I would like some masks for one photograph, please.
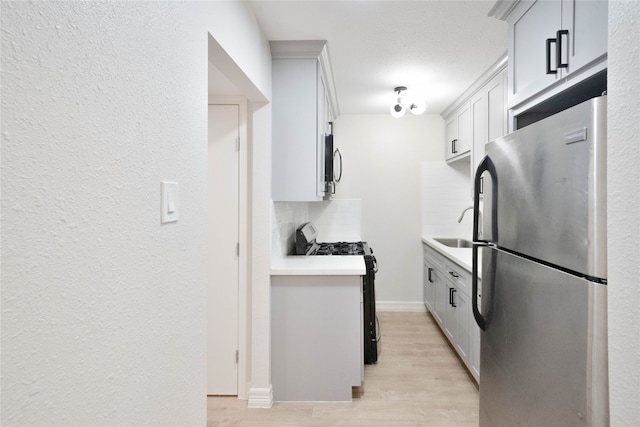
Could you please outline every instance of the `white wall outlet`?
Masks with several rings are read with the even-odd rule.
[[[178,221],[179,214],[179,187],[177,182],[161,181],[161,223],[165,223]]]

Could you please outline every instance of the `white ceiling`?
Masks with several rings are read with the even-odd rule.
[[[325,1],[253,1],[249,2],[268,40],[326,40],[333,72],[340,114],[387,114],[394,96],[393,87],[403,85],[425,97],[428,113],[439,113],[448,106],[487,69],[507,51],[507,26],[505,22],[486,16],[496,1],[476,0],[457,0],[381,1],[367,0]]]

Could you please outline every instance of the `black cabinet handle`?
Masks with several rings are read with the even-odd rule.
[[[449,288],[449,304],[452,305],[453,305],[453,292],[454,288]]]
[[[460,277],[459,276],[456,272],[452,271],[449,272],[449,273],[452,277],[456,278]]]
[[[556,34],[557,45],[556,48],[556,68],[568,68],[568,63],[562,63],[562,36],[564,35],[568,37],[569,31],[567,30],[559,30]],[[567,56],[568,59],[568,53]]]
[[[452,149],[452,154],[456,154],[457,152],[456,146],[457,140],[458,139],[454,139],[451,141]]]
[[[557,68],[552,70],[551,67],[551,44],[557,42],[557,39],[554,39],[550,38],[546,40],[546,74],[557,74]]]
[[[428,281],[431,283],[433,283],[432,275],[433,269],[434,268],[428,268]]]
[[[454,288],[452,288],[451,297],[451,303],[452,307],[456,308],[457,306],[454,299],[455,295],[454,294],[458,291]]]

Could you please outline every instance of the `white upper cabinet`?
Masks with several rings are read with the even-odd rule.
[[[464,160],[469,163],[471,180],[470,193],[473,199],[473,180],[477,166],[485,155],[485,144],[506,134],[508,129],[506,100],[507,96],[506,90],[507,84],[507,58],[506,54],[497,61],[470,87],[452,104],[440,114],[445,121],[445,158],[448,163]]]
[[[563,2],[563,28],[572,28],[569,34],[569,40],[568,50],[570,57],[567,62],[567,73],[573,73],[595,61],[606,59],[608,40],[608,1],[572,0]]]
[[[467,103],[459,108],[446,122],[445,160],[450,161],[468,157],[471,149],[472,143],[471,114],[469,104]]]
[[[473,198],[473,181],[478,164],[480,163],[485,154],[485,145],[494,140],[507,134],[506,83],[507,75],[507,70],[501,67],[501,71],[479,89],[477,93],[471,98],[470,104],[472,123],[473,139],[471,169],[471,194]]]
[[[499,1],[489,14],[509,23],[509,79],[508,108],[518,108],[534,97],[550,97],[606,68],[607,38],[607,1],[597,0],[538,0],[534,1]]]
[[[272,155],[272,201],[316,201],[323,200],[325,193],[325,137],[330,131],[329,123],[337,114],[337,107],[333,93],[333,82],[324,41],[281,41],[271,42],[272,58],[272,112],[273,122]]]

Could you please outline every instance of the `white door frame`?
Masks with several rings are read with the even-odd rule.
[[[208,105],[237,105],[239,112],[239,203],[238,207],[239,213],[239,236],[238,293],[238,349],[239,353],[238,364],[238,399],[248,399],[248,381],[249,377],[248,364],[248,318],[248,260],[247,255],[250,242],[248,238],[248,148],[247,144],[248,138],[247,124],[248,106],[247,99],[241,96],[208,96]]]

